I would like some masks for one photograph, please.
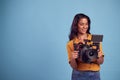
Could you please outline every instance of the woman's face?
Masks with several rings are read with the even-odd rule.
[[[78,32],[81,34],[85,34],[87,32],[88,28],[88,20],[85,18],[83,18],[79,20],[78,25]]]

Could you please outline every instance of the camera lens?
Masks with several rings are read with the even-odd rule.
[[[94,52],[90,51],[89,54],[89,56],[93,56],[94,54]]]

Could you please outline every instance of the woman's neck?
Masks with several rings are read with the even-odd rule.
[[[84,41],[82,40],[87,39],[87,33],[83,34],[78,34],[78,39]]]

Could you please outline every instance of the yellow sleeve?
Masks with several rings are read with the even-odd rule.
[[[72,54],[71,54],[74,49],[73,48],[73,42],[71,41],[70,40],[67,44],[66,48],[67,48],[68,57],[68,61],[70,61]]]
[[[103,56],[104,56],[103,50],[102,47],[102,42],[100,42],[100,47],[99,45],[100,53],[99,55],[98,53],[98,57]]]

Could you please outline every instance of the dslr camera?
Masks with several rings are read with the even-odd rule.
[[[85,39],[84,42],[86,43],[82,44],[84,43],[73,43],[74,47],[74,50],[79,51],[78,53],[79,55],[78,60],[80,58],[81,61],[87,63],[91,63],[95,61],[98,57],[98,53],[99,47],[100,42],[102,42],[103,36],[104,35],[94,35],[96,34],[92,35],[92,36],[91,40],[89,40]]]

